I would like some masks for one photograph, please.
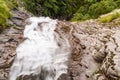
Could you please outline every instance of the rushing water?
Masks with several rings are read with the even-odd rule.
[[[62,43],[63,46],[59,46],[56,38],[59,38],[56,36],[60,36],[54,31],[56,28],[57,20],[53,20],[47,17],[32,17],[30,18],[26,21],[30,23],[25,26],[24,34],[24,38],[26,38],[26,40],[19,45],[16,50],[17,54],[12,66],[11,69],[9,76],[9,80],[16,80],[19,76],[24,75],[31,75],[29,74],[35,75],[39,75],[43,74],[44,77],[41,79],[41,77],[37,80],[57,80],[61,74],[66,73],[67,73],[67,66],[68,56],[69,58],[68,53],[69,55],[70,51],[65,49],[70,46],[66,38]]]

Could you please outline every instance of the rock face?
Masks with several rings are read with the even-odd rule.
[[[78,75],[78,79],[79,80],[110,80],[119,80],[120,76],[119,74],[120,70],[119,64],[120,58],[119,60],[120,55],[119,50],[119,38],[120,40],[119,33],[120,35],[119,27],[114,28],[110,29],[110,28],[104,26],[104,27],[100,24],[93,22],[87,21],[89,22],[81,23],[77,23],[79,24],[73,23],[75,24],[78,31],[79,32],[73,34],[82,42],[80,43],[86,47],[83,51],[83,55],[81,61],[80,60],[81,67],[79,66],[81,71],[80,74],[77,75],[73,80],[77,80],[76,78],[77,78]]]
[[[25,27],[25,22],[24,22],[27,18],[31,16],[32,15],[28,15],[25,11],[21,11],[17,9],[14,9],[13,11],[12,9],[13,17],[10,21],[7,22],[9,23],[11,27],[7,29],[2,33],[0,35],[0,80],[8,80],[8,77],[9,69],[14,59],[15,54],[16,56],[16,52],[15,50],[19,43],[21,43],[23,39],[22,40],[24,25]]]
[[[68,73],[69,74],[65,74],[61,75],[58,80],[120,80],[120,28],[119,24],[115,25],[113,25],[115,21],[108,23],[106,23],[102,24],[98,22],[93,20],[88,20],[90,21],[82,22],[74,22],[58,21],[57,27],[55,31],[55,32],[59,34],[59,36],[64,38],[65,37],[68,39],[71,46],[71,52],[68,65],[69,66]],[[24,24],[24,20],[29,17],[26,13],[25,15],[27,15],[26,18],[25,17],[21,17],[24,19],[18,19],[18,17],[14,19],[11,23],[11,25],[16,24],[22,29],[19,29],[19,30],[12,28],[6,30],[1,34],[0,35],[0,76],[0,80],[7,80],[8,78],[9,69],[14,59],[15,53],[16,53],[15,50],[19,43],[23,40],[21,36],[22,36],[23,27],[25,23]],[[26,75],[25,80],[36,80],[34,79],[29,79]],[[19,15],[19,11],[17,11],[18,13]],[[20,22],[21,24],[18,23]],[[111,26],[113,27],[108,27]]]
[[[83,23],[73,23],[61,22],[63,28],[64,27],[66,26],[67,29],[64,30],[72,30],[69,36],[72,35],[72,37],[73,38],[69,39],[71,43],[72,47],[71,58],[70,57],[69,68],[69,75],[71,78],[71,80],[119,80],[120,76],[120,69],[119,65],[120,61],[119,56],[120,58],[119,47],[120,43],[119,42],[120,37],[119,36],[120,32],[119,27],[112,28],[106,27],[109,24],[104,24],[104,25],[97,22],[90,20],[92,21],[87,21]],[[58,31],[63,29],[62,28],[58,30]],[[60,28],[59,26],[58,28]],[[69,31],[65,31],[67,32]]]

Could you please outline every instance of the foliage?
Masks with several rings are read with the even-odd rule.
[[[110,13],[100,16],[99,20],[104,23],[107,22],[109,22],[119,17],[120,17],[120,9],[117,9],[115,10]]]
[[[116,3],[118,7],[119,9],[120,7],[120,0],[117,0]]]
[[[24,2],[27,9],[34,14],[37,15],[49,16],[53,18],[59,18],[64,17],[62,18],[67,18],[71,17],[74,12],[77,12],[75,11],[79,8],[80,0],[28,0],[30,1],[26,0],[23,0],[23,2]]]
[[[101,15],[109,12],[117,8],[120,8],[120,0],[28,0],[30,1],[26,0],[21,0],[24,2],[27,9],[34,14],[40,16],[38,15],[53,17],[51,18],[56,18],[70,20],[71,18],[71,21],[79,21],[89,19],[93,18],[91,19],[97,18]]]
[[[100,15],[110,12],[115,9],[119,7],[118,6],[117,2],[114,1],[116,0],[100,0],[102,1],[97,1],[88,5],[88,4],[81,6],[78,10],[74,15],[72,19],[70,20],[74,21],[78,20],[82,21],[80,20],[92,19],[90,18],[94,19],[99,17]],[[82,16],[78,16],[78,14],[84,15]]]
[[[7,19],[11,16],[10,11],[9,13],[9,9],[5,2],[2,0],[0,0],[0,26],[4,26],[2,27],[0,27],[0,29],[3,28],[6,24]]]
[[[10,9],[12,9],[14,7],[13,2],[15,2],[15,0],[0,0],[0,32],[7,27],[7,20],[13,15],[10,13]],[[12,2],[11,3],[11,1],[12,1]]]

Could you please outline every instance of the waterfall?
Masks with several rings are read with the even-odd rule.
[[[42,79],[40,76],[37,80],[57,80],[61,74],[62,75],[63,73],[67,74],[68,65],[67,64],[69,56],[70,51],[69,48],[70,47],[69,43],[67,39],[64,39],[59,43],[58,44],[59,40],[58,38],[60,38],[56,31],[55,30],[57,26],[57,20],[53,20],[48,17],[32,17],[27,20],[28,23],[30,23],[25,26],[24,35],[25,40],[17,47],[16,52],[16,56],[14,61],[11,67],[9,75],[9,80],[16,80],[19,76],[24,75],[42,75]]]

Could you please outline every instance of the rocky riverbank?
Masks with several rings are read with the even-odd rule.
[[[120,20],[119,18],[112,21],[113,22],[105,23],[101,23],[97,20],[90,20],[83,22],[75,22],[59,21],[57,25],[57,27],[55,31],[62,37],[65,36],[68,38],[71,45],[71,56],[69,60],[69,73],[68,75],[64,75],[59,78],[61,80],[106,80],[119,80],[120,78],[120,24]],[[0,35],[0,80],[8,80],[8,75],[10,66],[11,66],[16,54],[16,52],[15,50],[19,43],[21,43],[23,40],[23,30],[26,23],[25,24],[25,20],[31,16],[30,14],[23,10],[14,9],[14,10],[10,11],[13,13],[13,17],[10,21],[9,19],[9,25],[10,23],[11,27],[7,29],[3,32]],[[29,79],[30,80],[31,79],[27,78],[25,80]]]

